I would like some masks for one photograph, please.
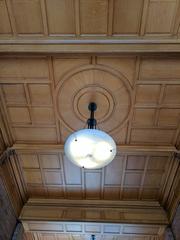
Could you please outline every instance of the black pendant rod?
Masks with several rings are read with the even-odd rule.
[[[92,102],[91,102],[88,107],[88,108],[90,112],[90,117],[87,121],[88,127],[88,129],[96,129],[97,122],[95,118],[94,117],[94,112],[96,111],[97,107],[96,103]]]

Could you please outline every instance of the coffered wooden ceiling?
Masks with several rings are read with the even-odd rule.
[[[108,240],[119,240],[124,239],[131,240],[155,240],[161,236],[168,221],[162,207],[168,210],[169,220],[173,217],[174,210],[180,198],[180,169],[177,157],[180,147],[180,57],[179,53],[180,19],[180,0],[0,0],[0,118],[0,153],[7,154],[8,163],[0,169],[0,173],[5,172],[5,178],[9,180],[10,195],[14,195],[13,201],[19,211],[23,203],[30,199],[23,209],[28,209],[28,203],[31,210],[38,203],[32,200],[41,197],[40,209],[53,199],[57,201],[88,201],[111,202],[111,208],[116,201],[130,202],[132,209],[138,208],[137,203],[142,205],[143,221],[145,208],[155,211],[161,209],[165,221],[160,223],[161,215],[152,216],[154,224],[158,222],[158,226],[141,226],[127,227],[121,222],[108,228],[109,235],[104,232],[101,222],[97,224],[97,239]],[[63,147],[66,138],[73,132],[84,127],[89,114],[87,107],[90,101],[96,101],[98,108],[95,114],[98,122],[98,128],[107,132],[113,137],[117,144],[117,156],[107,167],[95,170],[80,169],[74,165],[64,156]],[[27,231],[24,236],[24,240],[65,239],[69,240],[90,239],[90,235],[85,226],[85,210],[82,210],[79,227],[82,231],[68,231],[65,223],[57,223],[57,229],[44,232],[44,226],[53,226],[39,222],[31,223],[31,211],[25,215],[21,214],[23,223]],[[127,215],[123,212],[118,214],[118,221],[132,221],[131,214]],[[93,210],[89,216],[98,216],[98,211]],[[33,230],[32,226],[38,226],[43,229]],[[3,153],[7,147],[11,154]],[[102,220],[105,213],[99,213]],[[19,192],[15,194],[15,184]],[[57,230],[62,225],[62,231]]]
[[[121,35],[137,36],[138,37],[143,36],[147,37],[151,36],[156,37],[178,37],[179,33],[179,25],[180,17],[179,0],[95,0],[30,0],[2,0],[0,3],[1,8],[0,13],[0,33],[11,37],[18,36],[24,36],[28,35],[37,36],[87,36],[91,35],[102,36],[111,36],[115,37]]]
[[[180,61],[178,57],[168,57],[164,58],[157,56],[118,56],[114,57],[88,56],[61,56],[57,57],[6,57],[0,59],[0,73],[2,108],[14,143],[18,144],[17,149],[19,165],[21,169],[24,186],[28,196],[89,199],[145,199],[162,200],[164,191],[172,164],[172,154],[173,148],[179,144],[180,96],[179,65]],[[67,136],[74,131],[84,127],[89,114],[87,107],[90,101],[95,101],[98,106],[97,115],[98,127],[111,134],[118,145],[135,145],[134,150],[124,150],[119,147],[115,160],[105,168],[97,170],[84,170],[74,166],[63,156],[62,147]],[[149,146],[166,146],[163,151],[159,152],[153,149],[148,151]],[[30,149],[32,144],[49,144],[41,149]],[[136,149],[136,145],[148,146],[146,152]],[[60,144],[59,148],[52,149],[56,144]],[[168,152],[168,146],[172,151]]]

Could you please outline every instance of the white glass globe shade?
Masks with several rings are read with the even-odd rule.
[[[64,149],[66,157],[75,164],[80,167],[83,167],[89,169],[96,169],[101,168],[105,166],[111,162],[114,158],[116,154],[116,145],[114,141],[111,136],[110,136],[106,133],[102,131],[94,129],[84,129],[77,131],[70,135],[67,139],[65,143]]]

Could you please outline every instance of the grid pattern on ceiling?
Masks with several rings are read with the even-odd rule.
[[[68,135],[73,131],[84,127],[86,119],[86,111],[87,106],[86,102],[93,92],[97,93],[96,99],[99,105],[98,112],[100,120],[99,127],[105,131],[109,132],[118,144],[167,145],[176,145],[178,140],[180,107],[180,62],[179,58],[166,58],[156,57],[152,58],[136,57],[85,57],[54,58],[1,58],[0,65],[1,70],[0,75],[1,92],[2,102],[10,129],[15,143],[63,143]],[[60,85],[59,92],[56,90]],[[72,75],[68,75],[70,71]],[[82,108],[82,112],[78,111]]]
[[[116,1],[108,0],[77,0],[42,0],[20,1],[19,0],[7,1],[3,0],[1,3],[2,14],[0,16],[0,20],[1,24],[0,29],[0,34],[4,35],[15,36],[20,35],[21,37],[28,34],[34,36],[38,35],[43,36],[76,36],[85,35],[110,36],[124,35],[133,36],[153,35],[155,37],[164,37],[178,35],[179,21],[178,15],[179,11],[178,6],[179,0],[163,0],[159,1],[149,0],[145,1],[141,0],[115,0]]]
[[[118,144],[151,145],[178,145],[180,102],[180,61],[178,56],[163,58],[159,56],[154,57],[138,56],[84,56],[32,57],[8,57],[0,59],[0,65],[1,103],[4,110],[4,118],[8,125],[15,143],[30,144],[50,144],[63,143],[67,136],[72,132],[72,128],[77,129],[84,127],[84,121],[86,114],[85,104],[92,91],[97,93],[97,98],[99,109],[98,115],[100,128],[110,133]],[[32,196],[60,197],[64,198],[129,199],[161,199],[164,187],[170,167],[170,163],[166,154],[158,155],[154,153],[147,156],[142,154],[130,154],[118,156],[107,168],[91,172],[74,169],[67,174],[66,169],[67,162],[61,155],[42,153],[38,154],[34,151],[21,157],[21,165],[28,194]],[[75,106],[78,105],[81,112]],[[69,170],[73,166],[68,166]]]
[[[53,153],[49,154],[41,152],[37,154],[33,153],[20,153],[19,156],[21,169],[27,191],[30,197],[48,197],[76,199],[98,199],[117,200],[121,199],[146,200],[160,200],[162,196],[172,162],[167,154],[151,155],[134,154],[120,155],[115,158],[107,167],[97,170],[93,170],[81,169],[77,167],[69,161],[60,153]]]

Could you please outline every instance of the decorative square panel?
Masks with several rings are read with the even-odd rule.
[[[62,1],[56,0],[46,0],[46,6],[48,25],[50,34],[75,34],[75,4],[74,0],[60,0]]]
[[[155,109],[153,107],[152,109],[146,108],[136,108],[134,111],[133,125],[136,126],[153,126],[154,124],[155,113]]]
[[[141,0],[125,0],[127,1],[119,0],[115,0],[114,3],[114,8],[113,27],[113,34],[137,34],[139,33],[141,17],[142,13],[143,1]]]
[[[85,181],[86,197],[88,199],[100,199],[101,189],[101,173],[99,172],[95,172],[87,171],[89,172],[85,172]]]
[[[156,104],[158,103],[158,99],[160,91],[160,85],[138,85],[136,95],[136,103],[139,104],[143,105],[144,104]]]
[[[0,28],[0,34],[10,34],[12,33],[11,26],[9,18],[8,11],[6,6],[6,2],[4,1],[0,1],[0,23],[1,21]]]
[[[120,185],[121,183],[122,174],[123,162],[123,157],[119,156],[116,156],[114,160],[109,164],[108,165],[105,169],[105,175],[104,179],[105,185]],[[113,175],[112,173],[113,170]]]
[[[48,69],[48,64],[47,59],[46,57],[36,58],[30,57],[26,58],[15,58],[8,57],[4,58],[0,58],[0,69],[1,69],[0,73],[0,77],[5,78],[7,77],[11,79],[12,82],[16,83],[16,81],[20,82],[25,83],[25,78],[26,78],[30,81],[39,81],[43,82],[45,79],[46,81],[49,76]]]
[[[10,119],[10,121],[14,124],[19,123],[30,124],[31,122],[29,111],[27,107],[8,107],[8,111]]]
[[[106,34],[107,30],[107,26],[108,10],[108,1],[106,0],[89,0],[83,1],[85,0],[80,0],[80,21],[81,27],[80,25],[81,33],[82,34]]]
[[[144,185],[144,187],[148,186],[151,187],[156,188],[160,187],[162,178],[162,173],[155,173],[147,172],[145,176]]]
[[[138,155],[140,156],[136,155],[130,155],[127,157],[126,170],[143,170],[145,166],[145,161],[146,157],[144,156]]]
[[[135,172],[133,173],[127,172],[125,173],[124,186],[140,186],[141,183],[142,173],[135,173]]]
[[[154,33],[158,34],[163,33],[168,33],[170,34],[174,16],[176,8],[176,0],[173,0],[169,1],[163,0],[159,1],[151,0],[149,4],[148,14],[146,26],[146,33]]]
[[[12,103],[15,104],[26,104],[26,99],[25,92],[23,84],[3,84],[3,91],[5,98],[5,99],[8,104]]]
[[[43,33],[43,27],[40,2],[39,0],[33,0],[29,1],[25,0],[12,0],[13,13],[14,13],[17,31],[20,34],[38,33]]]
[[[172,109],[166,108],[162,108],[161,110],[160,108],[159,114],[158,125],[161,126],[165,127],[168,126],[172,126],[177,127],[179,123],[180,119],[180,108],[176,109],[178,108]]]
[[[32,168],[30,169],[35,168],[39,168],[39,165],[38,156],[34,154],[20,154],[21,163],[23,168]]]
[[[29,184],[42,184],[43,182],[42,183],[42,178],[40,170],[24,170],[24,173],[25,179],[28,185]]]
[[[154,82],[155,81],[162,81],[167,80],[170,82],[174,79],[179,79],[180,77],[180,67],[179,69],[180,64],[180,60],[179,58],[175,58],[165,57],[167,58],[159,57],[154,58],[148,57],[141,59],[140,70],[140,74],[139,78],[144,81],[149,80]]]
[[[148,170],[159,170],[163,172],[165,169],[169,161],[169,157],[165,156],[151,156],[148,161],[147,171]]]
[[[75,165],[64,156],[63,157],[64,169],[65,181],[67,185],[81,185],[82,183],[81,169]]]
[[[52,171],[45,170],[44,172],[45,182],[47,185],[61,185],[62,183],[62,179],[61,172],[59,171],[54,171],[50,170]]]
[[[131,134],[131,143],[135,144],[137,143],[159,145],[164,145],[162,144],[170,145],[172,144],[174,135],[175,133],[175,129],[158,129],[150,128],[148,129],[132,129]]]
[[[163,102],[165,104],[178,104],[180,107],[180,85],[167,85],[165,91]]]
[[[47,169],[57,169],[61,168],[60,165],[60,160],[58,154],[40,154],[39,157],[41,162],[42,168]]]
[[[57,136],[56,129],[52,127],[22,127],[18,126],[14,127],[13,126],[13,130],[15,137],[16,141],[27,142],[34,142],[55,143],[57,142]]]
[[[50,88],[50,86],[45,84],[29,84],[28,86],[30,94],[31,102],[32,104],[39,105],[50,105],[52,102],[52,98]]]
[[[55,123],[55,121],[54,112],[52,108],[42,107],[44,108],[40,107],[32,107],[31,109],[32,119],[33,117],[33,122],[36,124],[51,124],[51,125]]]

